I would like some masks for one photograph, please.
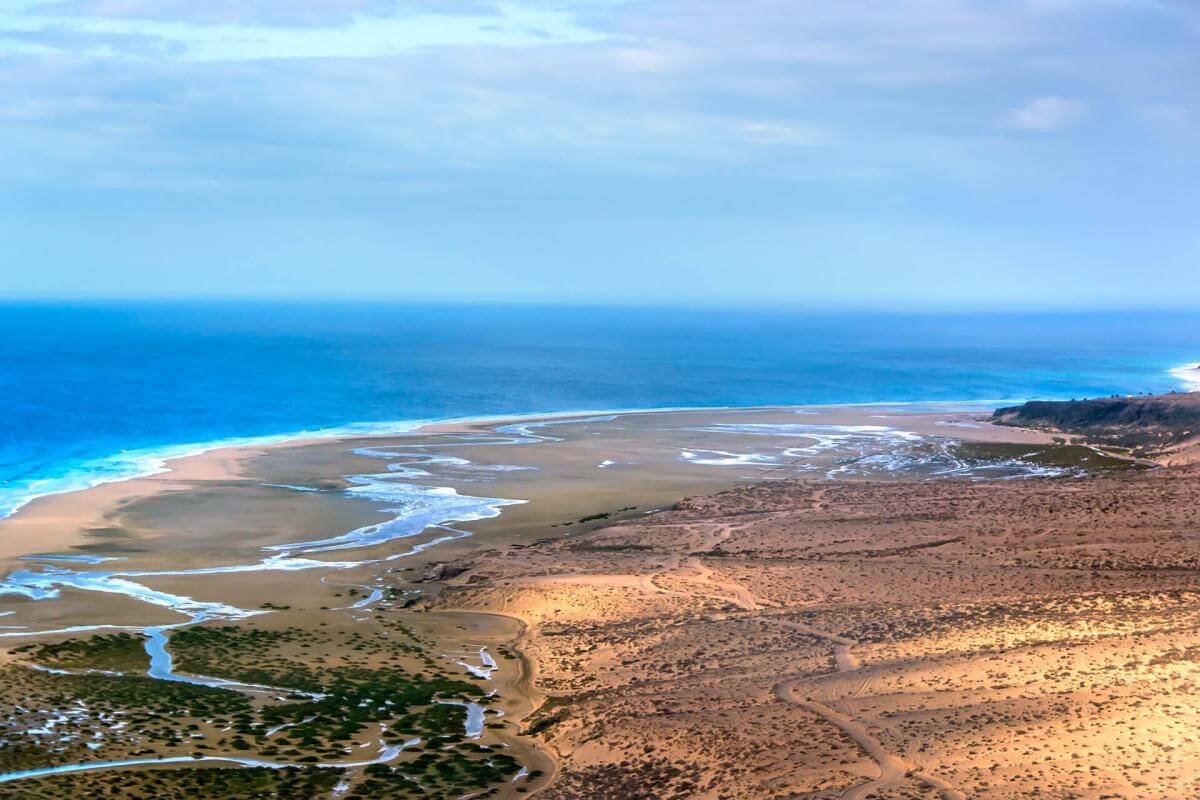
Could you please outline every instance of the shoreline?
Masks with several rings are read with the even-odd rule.
[[[1191,362],[1168,369],[1168,372],[1187,387],[1185,391],[1200,391],[1200,362]]]
[[[646,414],[650,413],[790,409],[804,408],[819,409],[886,407],[977,408],[982,410],[1025,403],[1031,398],[991,398],[987,399],[909,400],[740,406],[736,405],[639,407],[628,408],[551,410],[373,422],[363,421],[288,432],[224,437],[208,441],[145,446],[61,464],[60,474],[49,477],[30,477],[15,479],[13,487],[0,482],[0,522],[10,518],[30,503],[42,498],[86,490],[109,484],[149,477],[170,471],[172,462],[220,450],[253,447],[271,447],[288,444],[376,436],[401,435],[444,426],[519,422],[525,420],[554,419],[607,414]],[[1183,391],[1200,391],[1200,362],[1187,362],[1163,370],[1181,384]],[[1038,398],[1046,400],[1067,400],[1065,396]]]
[[[13,518],[29,505],[45,498],[62,496],[178,472],[179,463],[204,456],[257,451],[316,443],[417,434],[493,424],[500,425],[542,420],[563,420],[602,415],[645,415],[663,413],[694,413],[732,411],[766,411],[859,409],[874,408],[936,408],[944,410],[982,411],[995,409],[1006,403],[1019,404],[1023,399],[989,399],[985,400],[887,401],[792,405],[730,406],[695,406],[577,410],[419,419],[408,421],[350,423],[337,427],[253,436],[224,438],[205,442],[151,446],[83,460],[58,477],[24,479],[26,492],[0,503],[0,525]],[[79,473],[71,484],[61,488],[41,489],[33,487],[73,480],[71,475],[90,465],[92,470]],[[96,474],[115,464],[130,464],[126,471],[108,475]],[[1,492],[20,491],[8,487]]]
[[[408,434],[450,426],[515,423],[528,420],[561,419],[596,415],[682,412],[890,407],[994,410],[1005,405],[1020,405],[1031,398],[990,398],[986,399],[910,400],[741,406],[735,405],[639,407],[628,408],[555,410],[369,422],[351,422],[335,426],[279,433],[225,437],[208,441],[147,446],[89,458],[65,465],[61,475],[18,479],[16,487],[0,487],[0,522],[10,518],[31,503],[42,498],[82,491],[109,484],[150,477],[171,471],[173,462],[223,450],[276,446],[333,440]],[[1188,362],[1164,370],[1183,386],[1183,391],[1200,391],[1200,362]],[[59,488],[44,489],[39,487],[65,483]],[[1065,396],[1038,399],[1066,400]]]
[[[5,595],[24,595],[26,600],[64,599],[79,590],[116,595],[148,608],[150,620],[106,627],[128,630],[181,623],[173,618],[245,616],[256,606],[195,601],[193,578],[207,575],[210,585],[245,574],[326,572],[389,564],[401,558],[411,565],[468,552],[479,546],[459,541],[478,535],[474,524],[495,520],[483,542],[507,540],[550,528],[562,502],[578,504],[582,498],[554,500],[565,487],[558,483],[536,490],[538,510],[512,518],[500,510],[529,504],[529,485],[506,478],[495,497],[481,497],[454,464],[472,465],[466,458],[429,456],[428,448],[503,445],[502,449],[565,441],[542,431],[557,425],[601,423],[645,428],[652,438],[686,431],[733,432],[743,440],[782,435],[812,439],[813,444],[769,456],[744,456],[712,449],[661,453],[679,474],[654,490],[658,498],[644,507],[660,507],[694,491],[718,490],[749,480],[774,480],[776,470],[794,468],[795,449],[820,462],[826,451],[853,453],[865,438],[877,452],[890,453],[914,441],[1048,444],[1048,434],[990,425],[954,404],[945,405],[956,410],[938,413],[892,404],[614,412],[462,419],[426,423],[398,434],[381,432],[223,447],[164,460],[155,474],[39,497],[0,523],[0,560],[8,562]],[[191,519],[189,536],[161,524],[127,526],[122,520],[130,507],[178,506],[180,496],[245,491],[263,524],[287,529],[283,538],[246,540],[237,525],[230,540],[219,517]],[[282,454],[284,464],[305,463],[316,470],[305,479],[325,484],[317,489],[248,476],[247,465]],[[67,626],[39,616],[40,602],[21,616],[33,615],[24,630],[0,633],[3,639],[102,629],[85,622]],[[313,528],[291,508],[301,495],[342,509],[331,521]],[[413,458],[388,465],[386,474],[370,475],[370,467],[348,458]],[[619,477],[610,509],[639,493],[627,478]],[[418,465],[449,463],[432,485],[406,482],[434,477]],[[587,520],[609,518],[581,506],[564,509]],[[391,452],[408,448],[406,437],[426,436],[425,443],[411,442],[422,454]],[[712,416],[726,413],[750,422],[711,424]],[[400,440],[379,448],[352,445],[390,437]],[[607,458],[596,466],[614,476],[627,470],[604,470],[617,463]],[[126,531],[119,540],[96,539],[108,530]],[[268,492],[283,493],[285,506],[269,500]],[[840,468],[825,477],[853,477]],[[742,441],[740,447],[765,447],[766,443]],[[759,420],[783,417],[786,421],[762,425]],[[399,553],[391,548],[397,540],[407,540]],[[82,572],[60,566],[77,561]],[[730,469],[759,471],[747,477]],[[502,470],[543,468],[498,466]],[[688,421],[697,428],[673,428]],[[353,503],[368,500],[369,511]]]
[[[40,494],[23,503],[17,510],[0,519],[0,561],[13,560],[36,553],[51,553],[68,549],[78,541],[78,529],[104,527],[104,512],[127,503],[188,488],[193,485],[242,480],[244,464],[260,457],[289,450],[358,441],[492,429],[499,430],[530,423],[567,423],[597,417],[652,417],[656,415],[744,413],[749,414],[802,414],[810,412],[859,418],[868,410],[898,409],[912,420],[922,415],[922,408],[938,409],[928,413],[975,414],[991,407],[993,401],[914,401],[910,402],[788,406],[718,407],[575,411],[557,413],[467,417],[343,427],[309,435],[290,435],[277,440],[246,439],[233,444],[208,446],[156,460],[152,472],[114,479],[76,488]],[[1043,432],[991,425],[985,421],[972,420],[952,430],[922,430],[922,435],[940,436],[947,439],[1039,443],[1048,443],[1051,437]],[[36,549],[21,542],[26,538],[37,539]],[[345,481],[344,475],[326,475],[328,479]],[[990,431],[986,436],[970,435],[984,431]]]
[[[537,774],[519,785],[503,787],[501,796],[538,792],[556,779],[566,756],[553,743],[526,734],[529,719],[549,692],[535,682],[545,667],[537,650],[525,646],[539,622],[519,608],[428,606],[448,587],[461,587],[455,572],[421,573],[421,568],[468,559],[497,546],[511,552],[547,541],[574,539],[612,522],[655,521],[663,499],[709,495],[724,488],[769,482],[784,458],[811,461],[820,468],[874,452],[904,457],[915,441],[930,448],[956,442],[1047,444],[1048,434],[990,425],[962,403],[874,404],[617,411],[431,421],[399,433],[382,431],[219,448],[163,460],[161,473],[40,498],[0,524],[0,554],[29,554],[28,542],[49,559],[73,546],[113,556],[131,542],[133,563],[99,567],[85,560],[75,568],[31,564],[8,577],[14,586],[65,592],[26,598],[63,602],[23,604],[21,623],[43,625],[42,608],[79,615],[81,600],[122,618],[126,599],[141,605],[134,619],[166,609],[191,617],[187,622],[131,624],[122,628],[160,637],[155,646],[167,657],[167,632],[213,621],[256,629],[312,625],[307,614],[334,613],[351,630],[380,625],[374,609],[391,585],[388,607],[397,619],[421,629],[430,642],[477,641],[478,633],[508,619],[520,628],[502,642],[515,654],[517,673],[494,687],[516,729],[495,735],[521,749]],[[367,512],[346,510],[357,496],[371,501],[375,516],[401,514],[400,532],[384,530],[387,520],[340,524]],[[416,511],[377,506],[421,500],[421,492],[462,499],[462,504]],[[128,540],[89,540],[90,532],[104,525],[127,528]],[[115,577],[145,591],[93,595]],[[323,504],[343,509],[341,517],[311,520],[306,510]],[[398,496],[354,492],[373,483],[401,489]],[[50,634],[37,629],[1,635],[18,642]],[[416,588],[416,617],[396,601]],[[369,593],[361,600],[335,600],[347,586]],[[453,517],[481,504],[496,512],[488,516]],[[145,606],[149,592],[170,600],[155,610]],[[750,449],[767,461],[709,448]],[[240,512],[271,528],[267,539]],[[262,552],[297,561],[290,568]],[[694,460],[684,446],[710,456]],[[87,575],[88,583],[73,583],[69,575]],[[95,626],[62,633],[88,633]]]

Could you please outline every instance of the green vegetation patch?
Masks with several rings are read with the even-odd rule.
[[[116,711],[143,711],[176,717],[209,717],[248,712],[253,708],[245,695],[229,690],[178,682],[157,680],[143,675],[105,675],[101,674],[53,675],[35,673],[28,678],[39,678],[45,693],[40,693],[28,702],[43,708],[69,708],[78,701],[93,710]]]
[[[216,676],[245,683],[288,687],[307,692],[321,692],[326,680],[324,672],[298,660],[279,655],[279,650],[286,646],[314,650],[326,641],[318,635],[296,628],[272,630],[231,626],[197,626],[178,631],[171,635],[169,645],[178,670],[185,673]]]
[[[34,663],[58,669],[99,670],[130,672],[145,672],[149,667],[149,658],[144,649],[145,637],[122,632],[114,634],[98,635],[83,639],[71,639],[57,643],[31,644],[16,648],[12,652],[21,654]]]
[[[376,800],[380,798],[435,798],[439,800],[458,798],[507,781],[520,769],[516,760],[506,754],[475,746],[464,746],[483,753],[481,758],[469,758],[461,752],[424,753],[414,761],[395,766],[375,765],[366,768],[364,780],[347,796],[347,800]]]
[[[360,761],[378,754],[381,744],[400,745],[420,739],[393,762],[347,773],[343,798],[457,798],[508,782],[520,767],[510,755],[465,737],[466,708],[446,701],[492,703],[479,683],[452,675],[423,653],[414,661],[411,652],[421,646],[410,630],[379,620],[381,630],[369,633],[225,626],[198,626],[173,632],[168,644],[180,671],[297,690],[286,697],[153,679],[143,674],[87,672],[52,674],[14,665],[0,669],[0,695],[21,712],[0,734],[0,772],[119,758],[171,755],[251,757],[295,765],[284,770],[191,766],[72,774],[0,784],[0,798],[118,797],[123,798],[328,798],[342,769],[309,765]],[[27,657],[74,668],[127,663],[140,638],[119,634],[24,648]],[[71,742],[51,749],[27,732],[57,710],[72,709],[71,719],[54,728],[55,738],[69,732]]]
[[[400,669],[403,658],[422,653],[420,644],[407,629],[400,625],[379,622],[392,636],[355,632],[338,636],[292,627],[278,630],[239,626],[193,626],[171,634],[169,647],[179,671],[192,674],[216,676],[244,683],[292,688],[307,692],[323,692],[345,668],[359,667],[370,659],[379,665]]]
[[[64,800],[68,798],[120,798],[124,800],[198,800],[204,798],[227,800],[305,800],[329,796],[345,772],[336,769],[196,768],[186,769],[115,770],[104,772],[70,774],[0,784],[0,800]]]
[[[1132,460],[1119,458],[1099,452],[1092,448],[1080,445],[1027,445],[1007,443],[977,442],[961,442],[950,446],[952,454],[967,461],[996,462],[1016,460],[1042,467],[1074,469],[1083,472],[1104,472],[1146,468],[1143,464]]]

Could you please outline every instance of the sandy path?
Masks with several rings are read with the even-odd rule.
[[[944,780],[920,771],[914,761],[890,751],[862,722],[828,704],[864,693],[872,677],[855,651],[858,641],[799,622],[755,616],[758,621],[826,640],[832,647],[836,671],[816,678],[817,692],[825,702],[802,688],[801,684],[813,681],[811,677],[794,678],[777,683],[772,690],[780,700],[800,706],[819,716],[848,735],[878,767],[879,776],[853,786],[841,793],[842,800],[861,800],[910,776],[940,793],[945,800],[965,800],[965,795]],[[652,594],[706,599],[735,604],[744,611],[758,611],[779,606],[775,602],[757,598],[747,587],[703,563],[701,556],[730,539],[737,531],[750,523],[704,525],[701,545],[680,556],[669,558],[655,572],[639,574],[555,574],[520,580],[515,583],[547,585],[591,585],[633,589]],[[532,703],[531,714],[542,702],[535,688],[536,662],[518,645],[530,632],[529,621],[505,612],[474,612],[491,613],[516,619],[522,625],[520,637],[512,643],[523,663],[522,678],[515,687]],[[532,794],[550,785],[559,768],[558,757],[543,750],[554,765],[546,781],[523,796]],[[683,589],[669,589],[654,582],[668,574],[685,585]],[[823,507],[827,490],[821,489],[813,496],[814,510]],[[712,594],[689,588],[687,584],[710,587],[722,593]],[[502,797],[516,796],[514,787],[506,789]]]
[[[891,752],[859,721],[811,697],[803,696],[796,690],[804,678],[797,678],[778,683],[773,690],[777,697],[812,711],[849,735],[878,766],[879,777],[852,787],[842,794],[843,800],[860,800],[909,776],[913,777],[940,792],[945,800],[965,800],[965,795],[943,780],[919,771],[912,761]],[[830,696],[833,703],[838,697],[857,696],[866,691],[871,675],[850,682],[850,674],[862,671],[864,662],[853,652],[858,643],[853,639],[797,622],[767,618],[757,618],[761,621],[829,641],[832,646],[836,669],[821,685],[822,693]],[[774,602],[760,600],[742,584],[722,576],[695,557],[698,552],[708,551],[731,538],[736,531],[750,523],[718,525],[715,530],[705,532],[703,546],[691,552],[681,565],[698,574],[687,579],[715,587],[733,595],[732,601],[747,611],[756,611],[766,607],[778,607]],[[812,495],[813,511],[825,508],[828,489],[819,489]],[[852,684],[853,689],[837,691]]]
[[[850,736],[878,766],[879,777],[852,787],[842,794],[842,800],[860,800],[909,776],[916,778],[941,793],[945,800],[965,800],[965,796],[945,781],[918,771],[913,762],[888,750],[886,746],[873,736],[863,723],[811,697],[800,695],[798,688],[805,678],[797,678],[778,683],[773,690],[777,697],[812,711]],[[856,696],[865,691],[870,675],[852,682],[853,688],[841,691],[836,689],[850,686],[850,674],[862,672],[863,661],[853,652],[858,643],[852,639],[798,622],[758,617],[763,622],[823,639],[831,643],[836,667],[829,680],[822,681],[823,692],[832,696],[831,703],[839,697]],[[724,577],[694,557],[689,557],[680,564],[699,575],[686,579],[719,588],[733,595],[735,603],[746,610],[753,611],[777,604],[760,600],[740,583]],[[733,534],[732,526],[725,526],[721,542]],[[711,540],[706,537],[706,547]]]
[[[912,765],[904,759],[890,752],[859,722],[825,704],[800,696],[795,689],[802,679],[794,679],[778,684],[775,688],[775,694],[781,699],[810,710],[842,730],[856,742],[870,758],[877,763],[880,773],[878,778],[852,787],[841,794],[842,800],[856,800],[893,784],[912,772]]]
[[[856,641],[842,636],[814,628],[804,623],[766,618],[762,618],[760,621],[830,641],[832,645],[838,674],[859,670],[862,666],[862,662],[853,652],[853,648],[858,645]]]
[[[891,752],[859,721],[810,696],[803,695],[797,690],[806,678],[796,678],[781,682],[774,687],[775,694],[781,699],[812,711],[850,736],[877,765],[880,773],[877,778],[851,787],[841,794],[842,800],[859,800],[910,776],[940,792],[945,800],[965,800],[965,796],[946,781],[919,771],[916,764],[904,757]],[[849,680],[851,674],[863,671],[863,662],[853,651],[858,642],[846,637],[811,627],[803,623],[760,618],[764,622],[824,639],[832,644],[837,671],[829,676],[820,678],[822,693],[829,696],[829,703],[841,698],[858,696],[864,692],[870,679],[870,674],[859,680]]]
[[[759,610],[766,606],[776,605],[768,601],[761,601],[752,593],[739,583],[726,579],[719,573],[704,564],[698,558],[690,557],[683,562],[683,566],[692,571],[685,579],[690,582],[699,583],[725,592],[733,596],[695,593],[699,596],[720,601],[734,603],[745,610]]]

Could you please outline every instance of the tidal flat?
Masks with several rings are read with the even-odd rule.
[[[979,408],[868,406],[614,413],[433,425],[408,434],[305,441],[215,451],[172,462],[170,472],[34,501],[0,526],[6,562],[0,589],[0,693],[8,710],[0,737],[0,796],[231,797],[583,797],[589,785],[649,797],[773,797],[793,791],[833,792],[883,764],[868,757],[886,713],[852,714],[829,673],[876,674],[861,625],[919,625],[921,597],[871,611],[881,594],[907,598],[913,579],[894,563],[945,556],[972,543],[980,525],[942,508],[929,486],[991,498],[993,492],[1073,493],[1099,479],[1124,480],[1127,462],[1035,432],[990,426]],[[844,492],[868,493],[822,518],[820,542],[787,532],[793,516],[825,510]],[[798,751],[773,765],[763,747],[782,724],[794,725]],[[724,707],[735,697],[769,726],[753,734],[751,720]],[[941,572],[976,573],[940,562],[917,585],[946,583]],[[945,615],[973,619],[948,589]],[[725,739],[732,767],[699,740]],[[811,674],[820,692],[779,680]],[[919,772],[911,757],[892,787]],[[860,565],[835,579],[840,564]]]

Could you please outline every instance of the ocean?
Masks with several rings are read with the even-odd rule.
[[[1066,398],[1187,388],[1173,368],[1200,360],[1200,314],[1162,313],[990,314],[859,314],[800,311],[440,305],[404,305],[198,302],[75,304],[12,303],[0,306],[0,516],[10,514],[31,498],[156,471],[164,458],[222,444],[362,430],[403,429],[430,419],[606,409],[894,402],[1014,402],[1028,398]]]

